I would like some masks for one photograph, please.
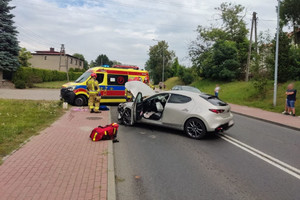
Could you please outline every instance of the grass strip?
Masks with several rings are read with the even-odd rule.
[[[60,101],[44,101],[22,100],[0,99],[0,163],[2,160],[2,158],[9,154],[14,150],[18,148],[21,144],[32,136],[37,135],[40,131],[49,126],[64,113]]]

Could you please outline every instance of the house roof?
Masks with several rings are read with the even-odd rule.
[[[54,50],[54,48],[50,48],[50,50],[48,51],[35,51],[35,53],[30,53],[33,55],[57,55],[55,56],[63,55],[62,53]],[[82,61],[84,61],[80,59],[71,55],[67,54],[65,54],[66,56],[81,60]]]

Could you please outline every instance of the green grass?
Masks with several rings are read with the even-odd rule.
[[[280,84],[278,85],[277,96],[277,106],[273,108],[273,85],[272,81],[268,82],[267,87],[266,94],[264,98],[262,97],[263,95],[257,93],[257,92],[253,86],[252,82],[233,82],[227,83],[217,82],[206,80],[199,80],[191,84],[198,88],[203,92],[211,94],[214,94],[214,89],[217,83],[221,88],[219,95],[219,98],[227,102],[235,104],[242,105],[259,108],[270,111],[277,112],[282,112],[284,109],[285,101],[286,97],[285,93],[288,83]],[[300,81],[295,82],[295,87],[299,92],[300,86]],[[300,104],[296,102],[296,111],[300,112]]]
[[[216,86],[216,84],[219,84],[221,88],[219,95],[219,98],[227,102],[235,104],[242,105],[259,108],[270,111],[277,112],[283,112],[284,108],[286,96],[285,94],[286,88],[289,82],[282,84],[278,84],[277,97],[277,106],[273,108],[273,83],[270,81],[268,82],[267,87],[265,98],[262,98],[263,95],[257,93],[254,87],[252,82],[237,81],[233,82],[220,82],[208,80],[198,80],[190,84],[199,89],[203,92],[210,94],[214,94],[214,89]],[[173,77],[165,81],[167,89],[171,89],[174,85],[181,85],[182,83],[178,77]],[[298,98],[300,94],[300,87],[300,81],[295,82],[295,88],[298,92]],[[300,105],[299,100],[296,103],[296,114],[300,115]]]
[[[34,87],[39,88],[43,88],[56,89],[60,89],[63,84],[67,83],[67,81],[53,81],[55,82],[50,82],[36,83],[35,82]]]
[[[4,157],[16,149],[25,141],[32,136],[37,134],[43,129],[47,127],[52,124],[55,120],[63,114],[61,102],[57,101],[43,101],[21,100],[10,100],[0,99],[0,163]]]

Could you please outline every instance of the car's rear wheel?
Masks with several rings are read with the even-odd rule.
[[[124,126],[125,125],[129,125],[127,126],[131,125],[131,110],[129,109],[125,109],[124,114],[123,112],[123,117],[122,118]]]
[[[85,96],[81,95],[80,95],[76,97],[74,101],[74,105],[77,106],[83,106],[87,105],[87,98]]]
[[[206,130],[205,124],[199,119],[195,118],[191,118],[186,121],[184,129],[186,134],[190,137],[194,139],[200,139],[204,137],[205,136],[207,131]]]

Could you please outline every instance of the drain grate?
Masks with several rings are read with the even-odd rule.
[[[100,120],[104,118],[100,117],[88,117],[85,119],[92,120]]]

